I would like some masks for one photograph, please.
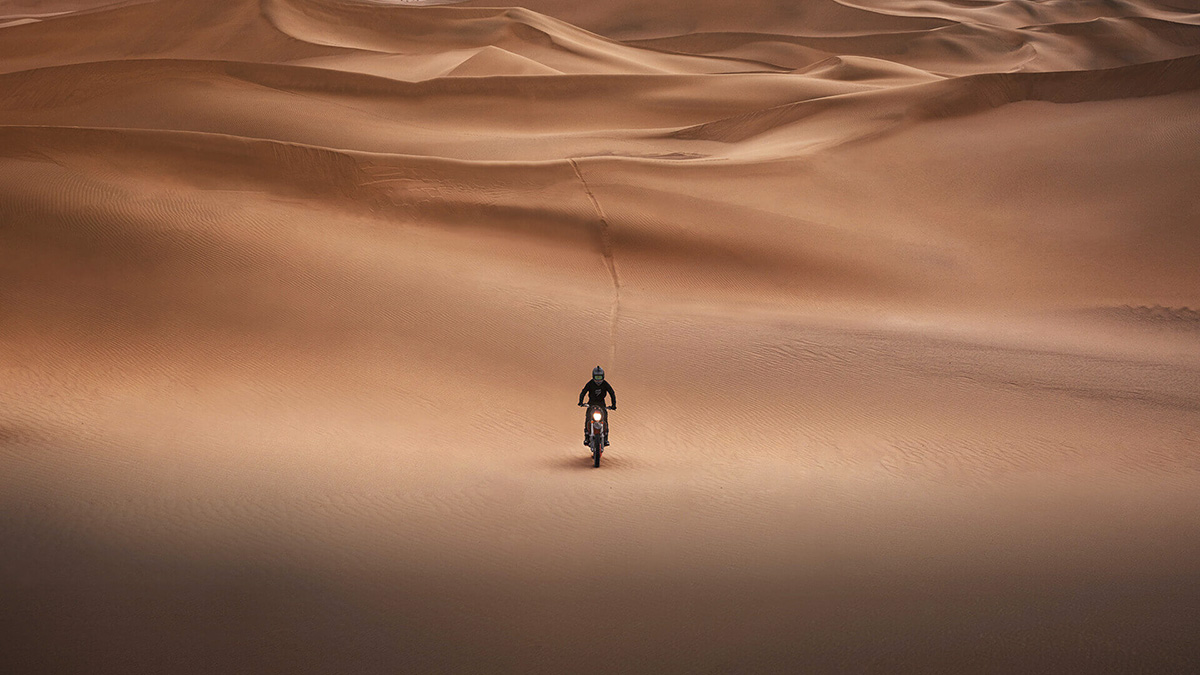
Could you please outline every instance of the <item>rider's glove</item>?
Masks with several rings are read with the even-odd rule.
[[[579,402],[578,405],[580,407],[584,407],[585,405],[583,402]]]

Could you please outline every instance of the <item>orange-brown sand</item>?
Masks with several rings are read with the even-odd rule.
[[[465,3],[344,0],[0,0],[0,673],[409,673],[1190,672],[1200,647],[1200,5],[1190,0],[668,0],[529,0],[523,9]],[[598,363],[618,393],[611,444],[597,470],[581,440],[577,393]]]

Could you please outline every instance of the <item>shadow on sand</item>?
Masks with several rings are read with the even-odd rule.
[[[630,468],[629,459],[607,449],[602,456],[600,467],[595,467],[589,450],[581,447],[578,452],[568,455],[557,455],[548,462],[551,467],[566,471],[575,470],[589,470],[598,471],[606,468],[617,469]]]

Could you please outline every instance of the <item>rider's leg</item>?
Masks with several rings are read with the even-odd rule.
[[[607,416],[608,410],[605,406],[602,410],[602,420],[604,431],[603,446],[609,446],[608,435],[609,429]]]

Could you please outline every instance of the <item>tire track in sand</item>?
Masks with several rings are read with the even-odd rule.
[[[616,332],[619,319],[621,294],[622,285],[614,256],[609,222],[600,204],[585,179],[575,159],[570,157],[567,160],[581,184],[596,213],[599,223],[599,231],[602,256],[609,272],[613,289],[613,298],[610,310],[609,343],[609,366],[610,370],[615,364],[616,352]]]

